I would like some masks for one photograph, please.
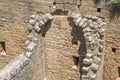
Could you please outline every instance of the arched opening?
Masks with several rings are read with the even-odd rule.
[[[58,16],[54,16],[54,18],[52,22],[48,22],[45,26],[43,30],[43,35],[45,43],[44,42],[45,46],[45,71],[47,72],[45,72],[47,79],[54,80],[54,79],[67,80],[79,80],[82,73],[82,68],[83,64],[82,62],[85,56],[86,52],[86,46],[82,30],[80,27],[76,26],[75,25],[73,21],[66,16],[62,16],[56,15]]]

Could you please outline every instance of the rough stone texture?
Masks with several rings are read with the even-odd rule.
[[[23,23],[24,25],[21,24],[21,22],[28,22],[28,20],[31,14],[42,12],[43,13],[49,12],[53,12],[54,10],[55,9],[50,7],[52,6],[51,2],[55,1],[53,0],[16,0],[11,0],[13,1],[5,0],[0,0],[0,31],[0,38],[5,41],[6,40],[7,40],[6,45],[8,47],[7,52],[8,50],[7,55],[8,55],[7,57],[3,57],[2,55],[0,63],[2,65],[1,67],[6,64],[15,57],[17,56],[17,54],[22,52],[23,50],[23,44],[25,40],[25,37],[24,32],[26,31],[24,27],[24,30],[23,27],[27,25],[25,24],[27,23]],[[103,68],[100,68],[101,74],[103,73],[103,80],[114,80],[118,77],[118,67],[120,67],[119,62],[120,64],[120,58],[119,60],[120,54],[119,56],[120,49],[118,48],[120,48],[119,44],[120,40],[119,33],[120,33],[119,28],[120,24],[119,23],[120,19],[116,15],[114,19],[114,14],[110,15],[109,10],[102,8],[101,12],[97,12],[97,8],[94,3],[93,0],[82,0],[81,2],[82,6],[81,4],[79,11],[80,9],[80,14],[86,16],[86,14],[91,15],[98,16],[102,18],[108,25],[107,24],[106,41],[106,47],[104,50],[105,56],[104,60],[101,60],[106,64],[103,64],[100,66],[104,65],[104,71]],[[77,6],[75,5],[71,5],[73,4],[69,5],[68,6],[67,4],[65,9],[70,7],[71,11],[74,7],[76,10]],[[14,24],[13,22],[15,22],[15,28],[10,24],[8,24],[8,22],[12,22],[12,24]],[[18,36],[20,35],[22,34],[23,34],[22,37],[24,37],[24,38],[19,38],[19,40],[18,41]],[[117,52],[112,52],[112,48],[118,49],[115,51]],[[18,30],[21,30],[22,30],[19,35]],[[16,27],[19,23],[20,28]],[[113,21],[111,21],[111,15],[113,19]],[[18,35],[16,36],[15,36],[17,32],[18,33]],[[89,16],[88,19],[92,17],[90,16]],[[6,25],[8,26],[4,27],[6,23]],[[10,56],[9,54],[8,52],[10,52]],[[100,19],[99,22],[101,23]],[[63,0],[65,1],[67,0]],[[16,23],[17,21],[18,23]],[[17,29],[17,31],[15,30]],[[14,37],[12,37],[13,35]],[[9,60],[8,58],[9,56]],[[4,35],[6,36],[3,36]],[[14,44],[11,44],[12,43]],[[102,72],[103,71],[105,72]]]
[[[81,32],[74,32],[79,30],[76,30],[75,26],[70,26],[66,16],[60,17],[62,16],[55,16],[55,18],[52,22],[49,29],[46,33],[45,38],[45,58],[46,78],[49,80],[79,80],[80,76],[79,70],[78,68],[80,67],[73,67],[75,63],[73,57],[73,56],[78,55],[79,44],[75,45],[73,44],[72,46],[72,40],[73,40],[73,42],[78,40],[80,38],[80,34],[77,34]],[[75,40],[72,39],[77,39]]]

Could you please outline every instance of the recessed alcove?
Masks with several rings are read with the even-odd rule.
[[[0,41],[0,49],[1,51],[0,52],[5,51],[6,53],[6,49],[5,42],[4,41]]]

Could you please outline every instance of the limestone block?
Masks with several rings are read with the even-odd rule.
[[[26,52],[25,55],[26,57],[30,58],[32,54],[32,52]]]
[[[88,33],[86,33],[82,35],[84,35],[84,37],[88,37],[92,34]]]
[[[30,18],[34,20],[36,17],[36,15],[31,15]]]
[[[95,21],[99,18],[97,16],[93,16],[92,19],[93,20]]]
[[[83,61],[84,64],[90,65],[92,61],[92,59],[88,59],[86,57]]]
[[[72,13],[71,16],[72,17],[76,19],[80,17],[80,14]]]
[[[82,26],[87,20],[88,19],[84,18],[80,21],[79,26]]]
[[[36,21],[37,20],[30,19],[29,22],[31,25],[35,25]]]
[[[86,41],[90,42],[91,41],[92,43],[93,39],[90,35],[89,37],[86,37]]]
[[[56,4],[63,4],[64,2],[64,0],[55,0]]]
[[[31,40],[33,37],[33,33],[29,33],[29,35],[27,37],[28,40]]]
[[[101,60],[102,59],[96,56],[94,56],[93,61],[94,63],[99,64],[100,64]]]
[[[84,67],[83,66],[82,71],[88,72],[90,68],[91,67]]]
[[[54,18],[53,17],[50,13],[46,13],[44,17],[45,17],[46,20],[50,20]]]
[[[70,0],[69,3],[73,5],[80,5],[80,0]]]
[[[89,77],[93,80],[96,80],[96,74],[92,75]]]
[[[100,51],[99,53],[98,51],[97,56],[101,57],[103,55]]]
[[[39,23],[41,24],[38,25],[43,26],[45,24],[42,20],[39,19]]]
[[[84,33],[89,32],[92,30],[88,27],[84,29],[83,30]]]
[[[93,56],[93,54],[91,53],[87,53],[86,56],[86,58],[92,58]]]
[[[39,27],[39,25],[40,27],[39,22],[36,22],[35,26],[34,27],[35,31],[38,32],[42,29]]]
[[[80,17],[76,19],[74,20],[76,21],[74,21],[76,25],[78,25],[82,18]]]
[[[87,15],[85,16],[87,19],[91,19],[93,17],[91,15]]]
[[[56,9],[59,10],[64,10],[63,4],[56,4]]]
[[[97,71],[99,67],[99,65],[94,63],[92,63],[91,68],[92,70]]]
[[[34,42],[30,42],[26,48],[28,52],[29,50],[29,52],[33,51],[33,49],[38,45]]]
[[[88,27],[88,23],[86,21],[81,27],[84,29],[87,27]]]
[[[27,46],[30,42],[30,40],[26,40],[25,42],[25,46]]]
[[[29,30],[27,31],[31,31],[33,29],[33,25],[31,25],[29,24],[27,29]]]
[[[82,75],[82,80],[87,80],[89,77],[86,75]]]
[[[38,37],[35,36],[32,38],[32,42],[33,40],[36,44],[38,41]]]
[[[103,51],[104,46],[100,44],[99,45],[99,50]]]
[[[49,19],[46,19],[46,15],[43,15],[41,19],[45,24]]]
[[[99,40],[99,44],[104,45],[104,40],[100,39]]]

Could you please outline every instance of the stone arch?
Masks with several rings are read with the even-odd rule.
[[[81,27],[83,32],[83,35],[85,39],[86,45],[86,53],[84,53],[85,57],[82,62],[81,72],[81,80],[91,79],[94,80],[98,80],[97,77],[99,70],[99,69],[101,66],[102,59],[104,54],[103,53],[104,46],[105,42],[105,27],[106,23],[103,22],[99,17],[93,16],[88,15],[84,17],[81,17],[80,14],[72,13],[70,13],[68,17],[71,17],[76,26]],[[3,80],[21,80],[17,78],[15,79],[14,77],[28,64],[29,64],[31,56],[33,55],[35,51],[37,46],[38,46],[38,40],[40,36],[42,36],[43,27],[44,27],[46,23],[50,22],[53,18],[53,16],[51,14],[47,13],[43,15],[32,15],[29,22],[30,23],[28,27],[29,34],[27,39],[25,43],[25,49],[24,53],[17,58],[11,63],[10,63],[4,68],[0,71],[0,79]]]
[[[83,31],[84,35],[83,33],[86,43],[87,52],[84,59],[83,60],[83,65],[82,69],[81,80],[85,80],[89,79],[94,80],[98,80],[97,77],[99,76],[97,76],[99,73],[98,74],[99,70],[99,69],[101,66],[102,59],[104,54],[103,54],[105,39],[105,27],[106,23],[103,22],[99,17],[93,16],[88,15],[84,17],[81,17],[80,14],[72,13],[68,16],[73,18],[73,21],[77,26],[82,27]]]

